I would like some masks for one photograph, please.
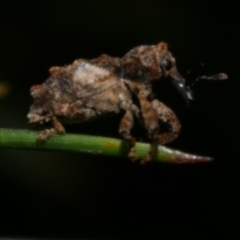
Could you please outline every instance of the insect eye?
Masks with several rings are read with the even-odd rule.
[[[170,60],[164,59],[161,64],[163,68],[164,66],[165,70],[169,71],[172,67],[172,62]]]

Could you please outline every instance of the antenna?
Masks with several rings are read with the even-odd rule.
[[[190,86],[190,87],[194,87],[192,86],[195,85],[197,81],[198,82],[200,80],[211,80],[215,81],[220,80],[224,80],[228,79],[228,76],[224,73],[218,73],[220,74],[216,74],[211,76],[202,76],[197,78]]]

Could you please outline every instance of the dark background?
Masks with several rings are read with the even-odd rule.
[[[0,198],[1,214],[0,236],[29,237],[109,237],[114,238],[137,237],[159,237],[169,238],[190,237],[194,239],[212,238],[218,236],[230,237],[238,233],[240,217],[239,178],[238,160],[239,161],[238,95],[239,48],[237,7],[224,2],[224,4],[199,1],[72,1],[59,0],[46,2],[35,1],[31,3],[7,1],[0,2],[0,83],[5,81],[10,87],[10,93],[0,100],[0,128],[35,129],[27,123],[26,115],[32,102],[28,89],[33,85],[42,83],[48,76],[48,67],[67,64],[78,58],[94,58],[103,53],[115,56],[122,56],[133,47],[144,44],[155,44],[163,40],[168,42],[170,50],[177,59],[178,69],[189,82],[193,81],[197,76],[225,72],[230,76],[227,82],[199,82],[194,88],[196,99],[194,106],[187,108],[184,102],[175,90],[167,83],[162,83],[158,92],[159,98],[174,110],[182,123],[182,132],[178,139],[168,146],[183,151],[215,157],[215,162],[206,164],[186,165],[153,164],[144,168],[125,159],[75,154],[12,150],[0,150]],[[69,132],[119,137],[118,130],[120,116],[114,116],[106,120],[66,127]],[[187,71],[203,62],[206,67],[198,68],[187,76]]]

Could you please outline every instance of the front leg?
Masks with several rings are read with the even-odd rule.
[[[141,110],[144,126],[147,130],[148,132],[148,136],[152,141],[151,147],[149,152],[145,159],[142,160],[141,163],[144,164],[147,162],[151,161],[157,150],[158,144],[158,139],[159,125],[157,112],[156,112],[151,103],[147,98],[146,93],[145,95],[144,91],[140,91],[138,95],[138,97],[140,104]]]
[[[128,142],[130,146],[129,155],[128,153],[128,158],[132,160],[132,161],[136,161],[138,157],[135,151],[135,143],[136,141],[134,137],[130,135],[130,132],[133,126],[133,122],[134,122],[133,116],[132,109],[131,110],[130,108],[126,110],[125,114],[122,119],[120,123],[119,130],[119,132],[126,141],[128,141]]]
[[[161,102],[156,99],[152,101],[152,106],[157,113],[158,115],[159,120],[165,123],[169,124],[170,128],[170,132],[166,132],[159,135],[158,138],[159,143],[163,145],[168,143],[174,140],[178,137],[179,134],[181,129],[181,125],[177,117],[172,110],[165,105]]]
[[[60,123],[56,117],[52,117],[51,121],[52,119],[53,128],[47,129],[44,130],[39,133],[37,137],[37,141],[44,141],[49,137],[53,135],[60,134],[64,134],[65,132],[65,130],[61,123]]]

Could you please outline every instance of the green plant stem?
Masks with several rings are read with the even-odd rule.
[[[24,149],[31,150],[54,151],[75,152],[118,157],[127,157],[128,151],[129,150],[127,141],[112,138],[93,136],[84,135],[76,134],[66,134],[59,136],[52,136],[44,142],[37,142],[36,139],[38,132],[31,131],[27,130],[11,129],[0,129],[0,149]],[[214,159],[213,158],[195,155],[182,152],[168,148],[163,146],[159,146],[156,154],[153,160],[156,161],[170,163],[187,163],[208,162]],[[136,143],[136,151],[140,159],[143,159],[147,154],[149,150],[150,145],[145,143]]]

